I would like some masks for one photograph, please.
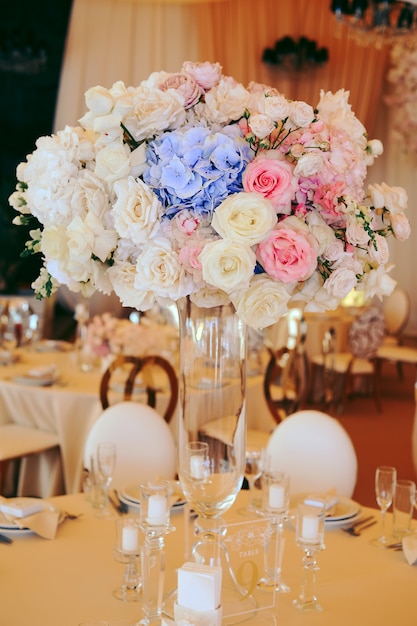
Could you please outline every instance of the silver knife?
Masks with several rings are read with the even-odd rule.
[[[0,543],[12,544],[13,540],[7,536],[3,534],[0,534]]]

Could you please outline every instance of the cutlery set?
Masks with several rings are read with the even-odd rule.
[[[353,524],[347,527],[343,527],[342,530],[347,533],[353,536],[360,536],[361,532],[366,529],[369,528],[377,523],[373,516],[369,516],[359,520]]]

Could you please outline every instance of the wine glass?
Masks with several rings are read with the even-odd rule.
[[[325,511],[323,507],[312,506],[301,503],[297,506],[296,523],[296,544],[304,551],[303,564],[303,569],[304,575],[300,593],[298,597],[293,602],[293,606],[297,608],[300,612],[319,612],[323,610],[317,598],[315,590],[316,577],[316,573],[318,569],[316,557],[317,553],[324,548],[324,529]]]
[[[389,541],[385,533],[385,523],[386,513],[392,502],[395,491],[396,481],[396,468],[389,466],[381,466],[377,468],[375,476],[375,483],[376,499],[381,511],[381,533],[379,537],[371,541],[372,544],[378,547],[385,547],[389,542]]]
[[[265,467],[265,463],[266,453],[265,449],[247,447],[245,454],[245,468],[244,475],[248,484],[249,498],[249,502],[246,508],[242,512],[245,514],[251,515],[259,509],[259,502],[258,504],[255,497],[256,481],[261,477]]]
[[[100,485],[104,493],[104,505],[102,509],[102,514],[109,515],[111,511],[109,505],[109,490],[113,475],[116,463],[116,444],[105,442],[98,443],[97,452],[97,472]]]

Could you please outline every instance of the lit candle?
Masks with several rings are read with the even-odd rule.
[[[190,472],[192,477],[196,479],[203,479],[205,474],[204,469],[204,457],[197,455],[192,455],[190,458]]]
[[[283,485],[275,484],[269,485],[269,497],[268,501],[270,509],[282,509],[285,504],[285,489]]]
[[[317,540],[318,536],[319,526],[319,519],[317,516],[305,515],[302,519],[302,526],[301,535],[303,540],[309,541],[313,541]]]
[[[137,551],[138,547],[138,528],[131,524],[123,526],[122,533],[122,550],[126,552],[133,552]]]
[[[147,523],[151,525],[164,525],[166,522],[166,516],[167,506],[165,497],[157,494],[149,496],[148,505],[148,510]]]

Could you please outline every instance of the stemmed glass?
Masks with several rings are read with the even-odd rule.
[[[106,515],[110,515],[109,498],[109,490],[113,475],[116,463],[116,444],[105,442],[98,443],[97,452],[97,469],[99,481],[102,488],[103,488],[105,501],[102,513]]]
[[[265,467],[265,463],[266,453],[265,449],[247,447],[245,455],[245,470],[244,475],[248,484],[249,498],[249,502],[246,508],[243,512],[245,514],[251,515],[259,509],[259,503],[256,502],[255,495],[255,489],[256,481],[261,477]]]
[[[303,564],[304,576],[300,594],[292,603],[301,612],[306,612],[323,611],[322,607],[318,601],[315,591],[316,573],[318,569],[316,557],[317,553],[324,548],[324,526],[325,512],[324,508],[308,505],[302,503],[297,506],[296,527],[296,543],[304,551]]]
[[[375,483],[376,499],[381,511],[381,533],[379,537],[371,541],[372,544],[378,547],[384,547],[390,542],[385,533],[385,523],[386,513],[392,502],[394,496],[397,476],[396,469],[390,466],[381,466],[377,468],[375,476]]]

